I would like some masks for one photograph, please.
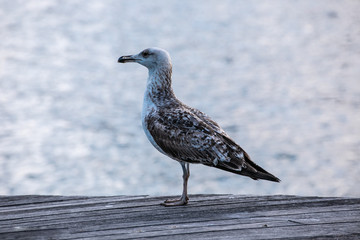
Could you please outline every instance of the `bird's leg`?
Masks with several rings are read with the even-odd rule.
[[[190,174],[189,163],[181,162],[179,163],[181,164],[183,171],[183,191],[182,196],[178,199],[170,199],[166,200],[163,204],[162,202],[161,205],[166,206],[176,206],[185,205],[187,204],[189,199],[187,193],[187,184]]]

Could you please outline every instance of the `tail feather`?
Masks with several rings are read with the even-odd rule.
[[[247,176],[255,180],[261,179],[275,182],[280,182],[281,180],[275,176],[261,168],[263,170],[257,169],[255,171],[246,169],[243,168],[241,171],[226,167],[222,165],[217,165],[216,168],[217,168],[240,175]],[[259,165],[258,167],[260,168]]]
[[[253,179],[256,180],[260,179],[265,180],[276,182],[280,182],[281,180],[275,176],[270,173],[265,171],[266,172],[259,172],[261,171],[254,172],[248,171],[245,169],[246,170],[242,170],[239,174],[246,176],[248,176]]]
[[[255,180],[261,179],[276,182],[280,182],[281,180],[253,162],[248,154],[238,145],[231,139],[227,136],[223,136],[223,140],[227,143],[230,148],[230,153],[231,159],[229,163],[224,161],[220,162],[214,167],[237,174],[247,176]],[[239,157],[239,155],[243,155],[243,157]]]
[[[250,159],[249,155],[245,152],[244,153],[245,160],[247,167],[248,168],[244,168],[241,172],[240,174],[248,176],[256,180],[259,179],[267,180],[276,182],[280,182],[281,180],[272,174],[268,172],[264,169],[256,164]]]
[[[280,182],[281,180],[261,167],[254,163],[246,152],[242,150],[244,155],[244,159],[240,159],[236,158],[230,160],[232,161],[228,162],[222,162],[216,166],[214,167],[237,174],[250,177],[251,178],[255,180],[261,179],[276,182]]]

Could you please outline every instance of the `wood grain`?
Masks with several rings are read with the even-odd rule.
[[[168,197],[126,196],[91,197],[75,196],[0,196],[0,239],[135,239],[139,238],[168,239],[333,239],[360,239],[360,198],[312,197],[290,196],[277,195],[273,196],[215,195],[193,195],[188,206],[172,207],[163,207],[158,204]]]

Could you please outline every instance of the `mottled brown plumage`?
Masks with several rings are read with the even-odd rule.
[[[255,180],[262,179],[277,182],[281,181],[279,179],[254,163],[246,152],[228,136],[222,128],[205,114],[198,110],[185,105],[176,98],[171,86],[171,77],[172,67],[169,54],[164,50],[157,48],[149,48],[136,55],[119,57],[119,62],[136,62],[145,66],[149,69],[149,75],[147,83],[147,87],[144,96],[144,101],[142,115],[142,121],[144,130],[149,140],[159,151],[173,159],[179,161],[183,169],[183,176],[184,182],[183,193],[180,199],[172,200],[167,200],[163,205],[167,206],[182,205],[187,204],[188,200],[187,191],[187,181],[190,175],[189,168],[189,163],[199,163],[241,175],[247,176]]]

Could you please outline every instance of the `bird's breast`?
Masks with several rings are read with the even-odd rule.
[[[158,145],[155,141],[149,130],[148,122],[147,121],[151,116],[157,109],[156,105],[153,103],[151,99],[147,93],[145,93],[144,98],[143,104],[141,117],[142,119],[142,126],[146,136],[147,136],[148,139],[155,148],[162,153],[165,154],[164,152]]]

